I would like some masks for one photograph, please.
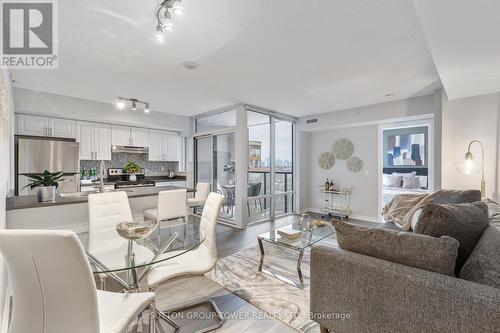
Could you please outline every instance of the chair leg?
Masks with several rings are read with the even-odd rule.
[[[157,317],[156,313],[156,309],[153,301],[150,305],[149,308],[149,333],[156,333],[156,321]]]
[[[103,278],[103,276],[99,276],[100,284],[100,290],[105,291],[106,289],[106,279],[105,275]]]
[[[211,305],[215,313],[218,318],[218,322],[208,327],[202,328],[191,333],[202,333],[209,332],[221,327],[225,323],[225,319],[222,315],[215,302],[210,299],[200,301],[196,301],[180,307],[163,312],[159,312],[160,317],[168,322],[177,330],[180,327],[167,316],[173,312],[181,312],[186,310],[190,308],[194,308],[207,303]]]

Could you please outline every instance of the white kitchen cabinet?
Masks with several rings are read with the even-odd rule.
[[[75,138],[75,130],[76,122],[73,120],[27,115],[20,114],[16,116],[17,122],[17,134],[20,135],[41,136],[48,137],[71,138]]]
[[[174,133],[160,130],[155,130],[149,129],[149,161],[180,161],[182,156],[182,137]]]
[[[92,160],[94,157],[94,124],[90,122],[82,122],[78,121],[76,124],[76,141],[79,142],[80,160]]]
[[[181,141],[182,137],[178,135],[169,133],[168,135],[167,133],[166,148],[166,160],[169,161],[180,161],[181,159],[182,152]]]
[[[17,123],[17,134],[20,135],[46,136],[48,136],[49,119],[46,117],[35,116],[25,115],[16,115]]]
[[[76,134],[77,140],[80,144],[80,160],[111,160],[111,125],[98,123],[84,122],[77,121],[76,126]]]
[[[164,161],[166,157],[165,155],[166,135],[165,131],[149,129],[149,148],[148,157],[149,161]]]
[[[118,146],[126,146],[145,147],[149,147],[149,132],[147,128],[129,127],[125,126],[113,125],[112,128],[112,144]]]
[[[76,138],[76,122],[73,120],[53,118],[49,118],[49,134],[51,137],[68,138]]]
[[[149,130],[145,128],[132,127],[131,130],[131,137],[132,145],[138,147],[148,147],[149,145]]]
[[[101,160],[111,160],[111,125],[99,123],[94,123],[94,147],[95,151],[96,159]]]
[[[132,145],[131,140],[131,131],[130,127],[125,126],[113,125],[112,128],[112,145],[121,146],[130,146]]]

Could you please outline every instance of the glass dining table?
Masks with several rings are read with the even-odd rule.
[[[185,254],[198,248],[205,240],[206,236],[196,225],[183,223],[171,224],[163,222],[159,233],[155,222],[148,222],[154,225],[148,234],[143,237],[124,237],[117,231],[117,237],[112,241],[103,246],[95,247],[88,246],[86,251],[94,276],[101,280],[101,289],[104,289],[103,281],[109,278],[116,282],[122,288],[123,292],[140,292],[142,285],[147,290],[147,284],[141,284],[154,265],[181,257]],[[176,323],[172,322],[164,312],[155,307],[156,319],[161,318],[177,328]],[[130,223],[141,228],[145,223]],[[82,244],[88,243],[82,238]]]
[[[139,291],[141,281],[145,278],[153,266],[160,263],[177,258],[195,249],[205,240],[205,236],[195,225],[185,224],[162,225],[160,232],[156,231],[157,225],[151,221],[154,226],[149,234],[144,237],[128,237],[121,236],[123,242],[111,242],[107,245],[95,248],[87,248],[86,252],[90,262],[94,275],[101,277],[108,277],[112,279],[128,291]],[[142,222],[136,225],[143,225]]]

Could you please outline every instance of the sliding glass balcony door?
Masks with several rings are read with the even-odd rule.
[[[295,122],[258,112],[247,111],[248,135],[248,183],[247,204],[248,222],[252,223],[271,219],[286,214],[294,212],[294,197],[295,193],[294,180],[294,138]]]
[[[225,199],[221,210],[219,216],[222,219],[230,222],[234,220],[235,196],[235,133],[225,133],[223,134],[202,136],[195,138],[196,182],[206,182],[210,183],[213,191],[224,195]]]

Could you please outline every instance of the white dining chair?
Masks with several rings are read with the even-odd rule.
[[[188,220],[187,193],[187,189],[180,189],[176,190],[162,191],[158,192],[157,208],[144,210],[144,220],[152,220],[157,222],[159,235],[161,235],[161,223],[167,221],[171,221],[170,226],[174,226],[178,224],[182,224],[186,227]],[[180,219],[182,219],[180,223],[175,223]]]
[[[122,222],[133,222],[132,215],[126,192],[121,191],[92,194],[88,196],[89,230],[88,251],[109,269],[122,267],[126,267],[126,260],[129,260],[125,254],[128,252],[129,241],[120,236],[116,230],[116,225]],[[135,255],[135,263],[138,265],[147,263],[154,257],[154,253],[146,247],[138,244],[134,242],[132,250]],[[100,275],[102,284],[101,289],[105,289],[104,282],[104,275]]]
[[[148,275],[147,280],[150,291],[154,291],[162,283],[175,278],[190,275],[202,275],[212,270],[217,262],[216,231],[217,219],[225,196],[215,193],[210,193],[203,208],[200,225],[200,237],[205,237],[202,243],[195,249],[182,254],[183,251],[170,252],[163,255],[163,257],[169,257],[178,256],[154,265]],[[189,304],[189,307],[194,307],[201,304],[210,303],[215,311],[219,316],[219,320],[217,324],[202,331],[212,330],[222,326],[224,320],[214,301],[209,299],[199,303]],[[180,311],[183,307],[174,310]]]
[[[194,198],[188,198],[188,206],[189,208],[193,208],[195,213],[197,212],[197,208],[202,207],[203,207],[207,199],[210,192],[210,183],[202,182],[198,182],[196,186],[196,189]]]
[[[114,293],[97,290],[89,262],[79,239],[73,231],[61,230],[1,230],[0,235],[0,251],[6,261],[8,273],[10,277],[13,303],[9,333],[125,333],[136,318],[149,307],[150,317],[150,333],[155,331],[154,293]]]

